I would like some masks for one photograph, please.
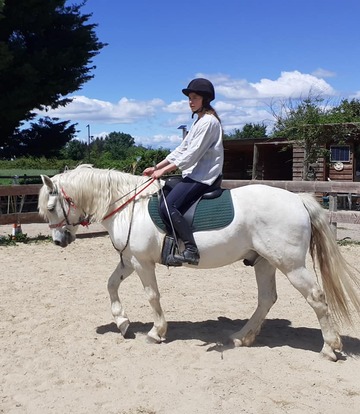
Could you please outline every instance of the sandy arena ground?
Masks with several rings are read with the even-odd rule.
[[[0,413],[13,414],[141,414],[237,414],[241,413],[262,414],[282,413],[297,414],[358,414],[360,410],[360,319],[354,327],[341,327],[345,349],[338,362],[332,363],[318,356],[323,342],[315,314],[302,297],[281,273],[277,274],[279,299],[270,312],[254,347],[224,350],[219,344],[232,332],[240,329],[256,307],[257,291],[253,269],[239,263],[224,268],[211,270],[168,269],[163,266],[158,266],[158,280],[163,306],[169,325],[167,342],[160,345],[148,344],[145,338],[153,323],[151,312],[138,277],[134,273],[120,287],[121,297],[132,323],[128,339],[123,339],[112,320],[106,286],[108,278],[118,262],[118,257],[107,235],[94,232],[102,229],[94,226],[64,250],[48,242],[25,244],[0,248]],[[360,246],[340,247],[348,262],[358,268]],[[50,234],[46,224],[22,225],[24,233],[33,236]],[[338,228],[338,238],[348,237],[359,241],[359,226]],[[0,235],[11,234],[11,226],[1,226]]]

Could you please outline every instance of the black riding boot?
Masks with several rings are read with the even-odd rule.
[[[199,254],[198,249],[196,245],[192,231],[189,225],[184,218],[179,212],[173,212],[171,216],[172,221],[176,232],[178,236],[183,242],[185,246],[185,250],[181,253],[173,255],[168,257],[168,264],[176,266],[186,263],[190,264],[197,265],[199,261]]]

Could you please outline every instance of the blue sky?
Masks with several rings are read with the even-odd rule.
[[[134,136],[136,144],[154,148],[162,147],[172,149],[181,141],[180,125],[190,126],[192,121],[186,97],[180,92],[194,77],[205,77],[212,81],[217,92],[214,106],[221,118],[225,132],[241,129],[246,123],[263,123],[271,127],[273,120],[269,106],[274,103],[308,96],[310,90],[334,102],[344,98],[360,98],[360,0],[195,0],[152,0],[123,1],[119,0],[88,0],[82,11],[93,14],[90,21],[98,25],[96,32],[100,41],[108,44],[92,62],[97,67],[92,73],[95,77],[72,95],[74,101],[66,107],[46,113],[78,124],[78,139],[87,141],[89,130],[92,137],[116,131]]]

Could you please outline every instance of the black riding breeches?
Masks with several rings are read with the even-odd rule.
[[[181,220],[183,215],[191,206],[195,202],[204,194],[209,190],[210,186],[206,184],[195,181],[189,178],[183,178],[166,196],[166,204],[164,200],[162,200],[160,205],[159,212],[168,229],[169,233],[171,233],[172,225],[171,227],[169,215],[177,233],[180,235],[181,231],[180,232],[176,225],[180,220],[182,228],[184,226],[188,227],[184,230],[191,230],[186,222],[184,225],[185,220]]]

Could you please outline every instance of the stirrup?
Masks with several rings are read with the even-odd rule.
[[[166,262],[166,266],[181,267],[183,264],[183,262],[176,259],[175,260],[174,254],[169,254],[167,257]]]
[[[193,251],[186,249],[180,254],[174,254],[173,257],[175,262],[180,263],[185,263],[194,265],[198,265],[199,261],[199,254],[197,250]]]

